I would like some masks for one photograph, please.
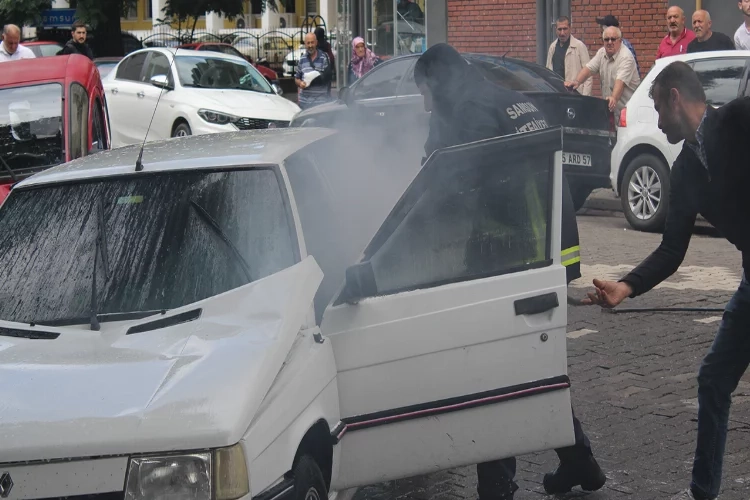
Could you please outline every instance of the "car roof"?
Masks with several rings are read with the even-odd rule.
[[[27,42],[22,42],[21,45],[24,46],[29,46],[48,45],[54,45],[63,46],[59,43],[54,41],[31,41]]]
[[[226,54],[218,52],[204,51],[175,47],[176,48],[168,47],[149,47],[151,48],[140,49],[127,55],[130,56],[135,53],[144,52],[157,52],[174,57],[184,57],[191,56],[205,58],[210,58],[223,59],[236,61],[239,56]]]
[[[290,156],[306,146],[334,134],[335,130],[320,128],[296,128],[242,131],[184,137],[155,142],[146,143],[143,149],[142,161],[144,173],[240,166],[280,165]],[[130,174],[134,172],[141,145],[133,145],[96,153],[41,172],[20,182],[17,188]]]
[[[89,72],[89,65],[93,64],[87,57],[79,54],[64,55],[45,57],[42,65],[36,58],[24,59],[2,63],[2,71],[0,71],[0,87],[24,83],[58,80],[63,80],[68,76],[78,75],[81,79],[86,78]]]

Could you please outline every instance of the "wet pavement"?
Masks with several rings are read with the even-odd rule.
[[[595,456],[609,478],[605,487],[598,492],[586,493],[578,489],[565,496],[546,498],[541,483],[544,473],[556,469],[557,458],[553,451],[519,457],[517,478],[521,488],[515,496],[516,500],[555,498],[584,498],[588,500],[633,499],[667,499],[688,485],[693,456],[697,414],[697,370],[714,337],[722,312],[641,312],[613,314],[594,307],[569,307],[568,341],[569,367],[575,411],[591,440]],[[687,256],[678,273],[650,293],[624,303],[622,308],[671,307],[723,308],[737,286],[742,271],[739,251],[704,225],[697,229]],[[593,277],[617,279],[648,255],[659,243],[661,235],[632,231],[621,213],[585,207],[578,215],[583,257],[583,278],[572,284],[571,294],[582,297]],[[747,500],[750,496],[750,375],[746,374],[734,395],[725,460],[721,500]],[[474,466],[372,486],[359,491],[355,500],[436,499],[476,499]]]

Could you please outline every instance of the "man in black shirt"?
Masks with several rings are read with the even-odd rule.
[[[582,302],[610,308],[617,306],[626,298],[638,296],[650,290],[673,274],[680,266],[687,251],[696,218],[699,213],[742,253],[743,274],[737,291],[727,305],[713,345],[704,359],[698,374],[698,433],[690,488],[672,500],[714,500],[719,494],[732,393],[750,363],[750,225],[750,171],[747,167],[747,140],[750,135],[750,97],[741,97],[717,109],[707,105],[704,89],[697,75],[685,62],[670,63],[655,79],[650,90],[659,118],[659,127],[672,145],[684,140],[681,152],[673,164],[670,177],[669,210],[661,244],[648,258],[618,282],[594,280],[595,290]]]
[[[696,38],[688,44],[687,53],[723,50],[735,50],[735,45],[731,38],[722,33],[712,31],[712,24],[709,12],[705,10],[697,10],[692,17],[692,21],[693,31],[695,32]]]
[[[452,47],[442,43],[429,48],[417,61],[414,71],[415,81],[425,99],[425,110],[431,112],[429,135],[424,149],[428,157],[436,149],[512,134],[544,129],[548,127],[545,116],[528,97],[518,92],[495,85],[487,80]],[[591,491],[600,489],[605,483],[606,477],[594,459],[590,444],[577,418],[573,415],[575,445],[556,450],[561,463],[556,471],[545,475],[543,485],[546,493],[566,493],[576,486]],[[480,500],[512,500],[518,487],[515,482],[516,462],[515,457],[477,464],[478,483],[477,488]],[[578,233],[572,199],[567,182],[563,175],[562,252],[568,283],[580,276],[580,260],[578,256]],[[476,253],[468,249],[467,256],[474,264],[481,265],[481,259],[473,259]]]
[[[92,60],[95,58],[92,51],[86,42],[87,36],[87,29],[86,24],[81,21],[75,21],[72,27],[71,38],[61,50],[56,55],[76,54],[80,54],[85,56]]]

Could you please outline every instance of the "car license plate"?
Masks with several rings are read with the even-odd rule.
[[[562,163],[565,165],[583,166],[586,167],[592,166],[591,155],[587,154],[574,153],[566,152],[562,152]]]

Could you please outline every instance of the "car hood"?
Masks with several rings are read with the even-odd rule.
[[[141,333],[125,334],[130,327],[154,321],[155,317],[134,321],[102,324],[102,331],[91,331],[86,327],[52,328],[0,321],[0,328],[53,331],[61,334],[54,341],[0,336],[0,463],[23,461],[211,448],[232,445],[241,439],[280,370],[297,335],[310,316],[313,299],[323,274],[312,256],[297,265],[253,283],[158,316],[167,317],[201,308],[203,312],[198,320]]]
[[[347,112],[348,106],[342,101],[337,99],[332,101],[309,108],[301,111],[295,115],[292,122],[292,126],[301,126],[307,119],[320,120],[319,122],[310,121],[306,126],[320,126],[327,127],[332,125],[328,122],[334,117],[343,112]]]
[[[197,108],[205,108],[242,117],[289,121],[300,109],[296,104],[281,96],[274,94],[265,94],[257,92],[243,90],[199,89],[185,88],[180,91],[179,102],[188,103]]]

